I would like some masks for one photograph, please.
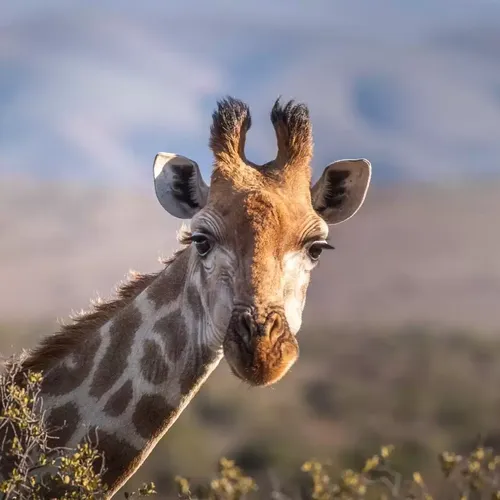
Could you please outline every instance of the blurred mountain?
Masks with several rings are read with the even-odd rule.
[[[0,172],[21,173],[44,178],[92,181],[107,185],[147,186],[141,173],[158,151],[171,151],[194,157],[206,175],[212,162],[207,146],[211,114],[217,99],[229,93],[250,103],[255,123],[248,140],[249,157],[263,163],[275,154],[275,141],[267,115],[277,95],[308,102],[314,126],[316,147],[315,167],[317,174],[326,162],[343,157],[367,157],[375,164],[374,183],[421,181],[444,184],[469,179],[497,177],[500,171],[500,60],[499,44],[500,4],[489,0],[425,0],[418,3],[362,0],[358,2],[319,0],[312,5],[296,0],[256,1],[245,4],[216,0],[210,3],[193,0],[165,3],[157,1],[139,4],[128,1],[107,0],[100,3],[51,1],[40,4],[32,1],[5,4],[0,22]]]
[[[392,326],[404,323],[433,324],[472,329],[497,329],[500,324],[498,301],[500,294],[500,232],[496,230],[500,208],[500,183],[477,183],[445,187],[425,186],[373,187],[361,211],[351,220],[330,230],[336,251],[324,255],[314,274],[306,306],[305,320],[307,327],[346,324]],[[67,319],[69,312],[88,307],[91,298],[109,296],[114,286],[125,277],[128,270],[153,271],[161,268],[157,257],[170,255],[177,246],[175,236],[181,222],[164,212],[157,202],[152,189],[146,191],[87,187],[77,183],[40,182],[28,177],[2,176],[0,182],[0,315],[1,323]]]

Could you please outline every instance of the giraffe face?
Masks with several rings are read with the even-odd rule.
[[[165,209],[174,216],[192,219],[189,236],[191,271],[199,274],[207,323],[213,325],[214,344],[222,344],[227,362],[236,376],[252,385],[261,386],[273,384],[284,376],[298,357],[299,351],[296,335],[300,329],[308,284],[323,251],[333,248],[328,241],[329,224],[337,224],[351,217],[363,203],[370,182],[371,166],[367,160],[342,160],[328,165],[315,185],[310,187],[309,162],[301,174],[285,169],[286,176],[272,162],[260,167],[243,160],[241,151],[239,157],[216,155],[216,164],[209,188],[203,181],[197,164],[183,156],[160,153],[155,160],[155,183],[158,199]],[[217,152],[212,130],[212,149]],[[226,124],[220,130],[235,130]]]
[[[297,360],[299,349],[295,336],[299,331],[311,272],[317,265],[322,251],[331,247],[328,242],[328,225],[314,210],[310,200],[299,201],[281,190],[266,189],[257,191],[245,190],[235,193],[218,193],[215,185],[206,207],[196,214],[191,223],[191,239],[206,296],[207,314],[212,314],[212,322],[224,333],[223,344],[225,356],[235,375],[254,385],[268,385],[280,379]]]

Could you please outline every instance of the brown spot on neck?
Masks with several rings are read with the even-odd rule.
[[[144,378],[149,382],[155,385],[161,384],[167,380],[169,373],[169,369],[168,365],[163,358],[161,349],[157,342],[149,339],[143,343],[143,354],[140,361],[141,372]]]
[[[56,447],[63,447],[68,443],[76,430],[80,422],[79,408],[74,402],[69,402],[64,405],[52,409],[47,418],[46,423],[48,432],[51,437],[49,440],[49,445]]]
[[[94,364],[95,356],[101,343],[101,337],[99,332],[93,332],[73,354],[71,361],[73,361],[73,366],[68,366],[62,363],[47,372],[42,381],[42,392],[51,395],[61,395],[69,393],[81,385],[91,371]]]
[[[132,420],[138,434],[145,439],[149,440],[158,436],[166,428],[178,409],[174,406],[170,405],[164,397],[156,394],[143,395],[139,401],[133,414]]]
[[[180,312],[173,312],[158,320],[154,325],[153,330],[160,335],[164,343],[168,358],[173,364],[179,361],[186,347],[188,339],[188,335],[186,325],[183,317]]]
[[[114,383],[118,380],[127,367],[127,361],[130,354],[135,335],[142,323],[142,316],[136,305],[130,304],[116,316],[109,330],[110,343],[94,375],[89,394],[93,397],[99,398],[112,387]]]
[[[104,457],[104,462],[101,458],[94,462],[94,470],[99,473],[104,465],[105,471],[103,475],[103,481],[108,487],[111,493],[114,493],[128,478],[132,474],[141,458],[141,454],[140,450],[135,449],[131,444],[119,438],[115,435],[93,427],[89,431],[87,441],[98,448]]]
[[[133,385],[131,380],[127,380],[115,393],[111,395],[103,410],[107,414],[111,416],[116,417],[124,413],[126,410],[133,396]]]

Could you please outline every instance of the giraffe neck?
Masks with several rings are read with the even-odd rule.
[[[203,302],[197,277],[190,270],[190,250],[186,248],[133,299],[129,301],[101,326],[88,332],[79,344],[45,371],[42,394],[49,425],[63,428],[55,434],[59,439],[56,445],[73,447],[89,437],[105,454],[106,472],[103,480],[109,485],[111,497],[139,467],[177,418],[222,358],[221,344],[209,345],[203,332],[209,322],[202,306]]]

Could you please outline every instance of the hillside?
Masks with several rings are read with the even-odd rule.
[[[494,329],[500,322],[498,303],[500,291],[500,233],[496,229],[500,203],[500,183],[478,186],[374,188],[361,211],[350,221],[333,229],[333,242],[337,250],[324,256],[314,276],[307,302],[305,319],[308,326],[318,321],[329,324],[354,323],[391,326],[404,322],[431,323],[480,329]],[[129,269],[148,271],[159,269],[158,256],[168,255],[176,248],[175,233],[181,223],[165,213],[157,203],[152,190],[137,193],[50,182],[42,183],[19,177],[3,177],[0,186],[0,225],[2,237],[0,247],[0,317],[3,323],[64,319],[71,311],[87,307],[90,299],[98,295],[108,296],[117,282],[124,278]]]

